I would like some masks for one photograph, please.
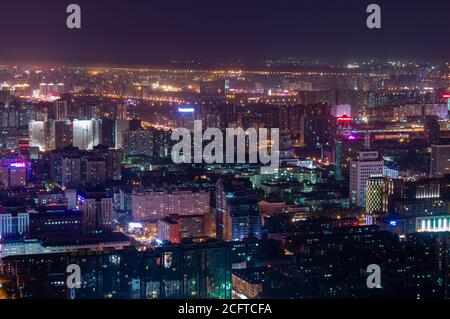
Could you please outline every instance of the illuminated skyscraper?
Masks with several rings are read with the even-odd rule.
[[[366,189],[366,214],[379,214],[388,211],[389,197],[393,192],[393,188],[394,186],[392,180],[386,177],[371,177],[367,180]]]
[[[358,153],[358,158],[350,162],[350,197],[351,203],[359,207],[366,207],[366,190],[367,180],[371,177],[378,177],[383,175],[383,171],[384,161],[379,159],[379,155],[377,151],[363,151]]]
[[[75,120],[73,123],[73,146],[77,147],[81,150],[92,150],[95,146],[100,144],[101,136],[101,120]]]

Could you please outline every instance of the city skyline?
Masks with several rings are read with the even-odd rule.
[[[0,54],[0,299],[139,299],[162,308],[164,315],[195,315],[280,313],[279,303],[298,310],[302,300],[450,299],[450,41],[449,0],[309,1],[208,1],[80,0],[75,3],[58,0],[19,0],[2,3]],[[172,304],[157,302],[172,299]]]

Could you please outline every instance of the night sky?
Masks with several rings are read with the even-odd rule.
[[[347,61],[353,58],[371,57],[380,58],[414,58],[426,60],[450,60],[450,0],[285,0],[272,1],[240,0],[211,0],[207,1],[169,0],[70,0],[3,0],[0,6],[0,63],[58,63],[92,65],[96,64],[125,65],[153,65],[165,63],[173,59],[180,60],[194,59],[209,63],[241,61],[256,64],[270,58],[305,57]],[[66,6],[71,3],[80,4],[82,11],[82,30],[70,30],[66,28]],[[366,6],[371,3],[378,3],[382,9],[382,30],[369,30],[366,26]]]

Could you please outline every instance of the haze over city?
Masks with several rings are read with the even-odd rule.
[[[221,304],[234,314],[269,314],[278,311],[274,306],[298,307],[298,300],[427,299],[445,300],[450,297],[450,21],[450,2],[434,0],[326,1],[177,1],[165,2],[128,0],[30,1],[18,0],[1,4],[0,97],[0,299],[141,299],[171,314],[211,315]],[[175,300],[172,307],[158,300]],[[206,304],[192,305],[193,299]]]

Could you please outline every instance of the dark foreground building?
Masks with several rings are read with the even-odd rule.
[[[80,251],[76,253],[31,255],[25,256],[12,256],[2,259],[1,270],[3,276],[9,279],[15,288],[17,296],[29,298],[56,298],[101,299],[111,298],[122,299],[229,299],[231,295],[231,250],[229,245],[213,240],[197,240],[179,245],[173,245],[158,247],[153,250],[139,251],[131,247],[123,250],[107,250],[97,253]],[[81,270],[81,287],[77,289],[68,289],[66,284],[67,276],[66,272],[67,266],[72,264],[79,265]]]

